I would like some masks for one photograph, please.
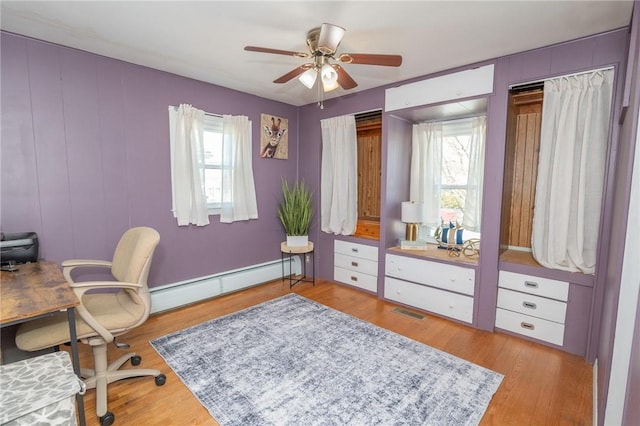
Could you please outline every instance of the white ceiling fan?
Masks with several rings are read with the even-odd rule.
[[[297,57],[311,60],[276,79],[273,83],[285,83],[296,77],[309,89],[313,88],[319,74],[325,93],[341,86],[345,91],[357,87],[356,82],[339,63],[387,66],[399,67],[403,58],[399,55],[348,53],[337,54],[337,49],[346,31],[344,28],[324,22],[321,27],[315,28],[308,32],[306,42],[309,48],[309,52],[298,52],[253,46],[246,46],[243,50],[250,51],[284,55]]]

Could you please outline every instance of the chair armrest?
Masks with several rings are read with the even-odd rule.
[[[101,336],[105,343],[109,343],[114,340],[115,336],[93,317],[89,312],[84,306],[85,305],[79,304],[75,309],[79,316],[94,330]]]
[[[89,290],[103,288],[117,288],[137,290],[143,287],[141,284],[115,281],[89,281],[87,282],[71,282],[70,285],[77,297],[81,301],[84,294]],[[85,307],[82,303],[75,308],[80,317],[92,328],[99,334],[106,343],[111,343],[114,339],[113,334],[97,321]]]
[[[82,293],[92,289],[107,288],[119,288],[136,290],[141,288],[144,286],[141,284],[116,281],[87,281],[85,282],[76,282],[70,283],[71,288],[78,289],[83,289]]]
[[[81,259],[73,259],[69,260],[65,260],[60,263],[63,268],[70,267],[85,267],[83,266],[92,267],[90,266],[97,267],[112,267],[112,261],[97,260]]]
[[[74,283],[74,280],[71,275],[72,271],[77,268],[82,267],[100,267],[111,268],[113,262],[109,261],[98,260],[76,259],[72,259],[60,262],[63,269],[63,275],[68,283]]]

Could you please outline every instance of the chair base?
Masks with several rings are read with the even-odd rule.
[[[107,412],[107,384],[124,379],[147,376],[151,376],[156,378],[156,385],[161,386],[164,382],[164,376],[159,370],[134,368],[121,370],[120,369],[126,362],[138,356],[134,353],[129,353],[122,356],[107,366],[107,344],[93,345],[94,365],[95,369],[81,369],[81,376],[85,384],[87,389],[96,389],[96,416],[103,417]]]

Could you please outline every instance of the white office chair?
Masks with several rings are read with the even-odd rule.
[[[107,366],[107,343],[114,342],[119,349],[130,347],[126,344],[115,342],[115,338],[144,323],[149,316],[151,303],[147,280],[153,254],[159,242],[159,233],[153,229],[146,227],[138,227],[127,230],[115,249],[112,261],[88,260],[68,260],[62,262],[63,274],[82,303],[77,307],[78,317],[76,322],[78,341],[92,346],[94,365],[94,369],[81,369],[81,375],[88,389],[96,388],[96,411],[102,426],[111,425],[115,420],[114,414],[107,411],[107,384],[122,379],[143,376],[154,376],[156,385],[160,386],[165,383],[166,378],[160,371],[147,369],[119,369],[129,359],[134,366],[141,364],[141,357],[132,352],[124,355],[111,364]],[[27,351],[34,351],[63,344],[70,341],[67,314],[63,312],[56,315],[24,323],[17,329],[16,342],[19,349]],[[109,268],[116,281],[75,282],[71,276],[72,271],[80,267],[100,267]],[[90,289],[118,289],[118,291],[86,294]]]

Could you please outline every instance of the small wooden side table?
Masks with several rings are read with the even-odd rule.
[[[308,242],[307,246],[293,247],[288,246],[286,241],[281,243],[282,279],[284,282],[285,276],[284,269],[284,263],[285,255],[288,255],[289,271],[289,282],[290,288],[301,282],[312,282],[315,287],[315,270],[314,247],[313,242]],[[302,255],[302,274],[300,278],[294,279],[292,272],[291,260],[293,255]],[[307,256],[311,256],[312,272],[311,280],[307,275],[307,268],[306,263]]]

